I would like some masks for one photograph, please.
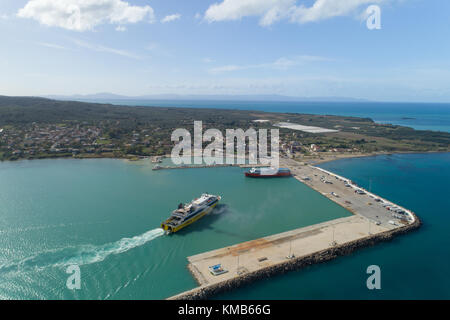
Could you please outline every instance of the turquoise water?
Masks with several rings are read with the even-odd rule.
[[[207,101],[173,100],[89,100],[92,102],[105,102],[122,105],[156,106],[171,107],[200,108],[235,109],[242,110],[254,110],[270,112],[281,112],[347,116],[364,117],[370,118],[379,123],[387,123],[405,126],[414,128],[418,130],[428,130],[450,132],[450,104],[424,103],[400,103],[356,102],[287,102],[265,101]]]
[[[347,211],[294,179],[261,180],[244,178],[242,168],[225,168],[152,171],[149,161],[137,162],[105,159],[89,160],[59,159],[0,163],[0,299],[160,299],[197,286],[186,268],[187,256],[276,233],[349,215]],[[187,202],[204,192],[220,194],[223,198],[221,206],[213,213],[173,236],[162,236],[158,226],[180,202]],[[81,290],[72,291],[66,288],[66,269],[68,264],[79,264],[81,272]]]
[[[371,187],[373,192],[415,211],[425,223],[421,229],[410,234],[398,237],[391,242],[364,249],[346,257],[341,257],[331,262],[255,283],[250,286],[216,297],[226,299],[450,299],[450,279],[449,275],[450,265],[450,200],[449,196],[450,166],[450,153],[445,154],[424,154],[381,156],[366,158],[341,160],[320,165],[326,169],[350,178],[360,185],[367,188]],[[381,291],[371,291],[366,288],[366,281],[368,276],[365,272],[367,267],[374,264],[381,267]]]

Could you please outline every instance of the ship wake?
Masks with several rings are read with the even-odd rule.
[[[134,248],[139,247],[165,234],[163,229],[157,228],[135,237],[129,238],[124,238],[115,242],[97,246],[95,245],[84,245],[73,247],[69,247],[43,252],[31,257],[11,263],[0,265],[0,273],[27,271],[44,269],[50,267],[63,267],[71,265],[76,265],[81,266],[100,262],[112,255],[117,255],[128,251]]]

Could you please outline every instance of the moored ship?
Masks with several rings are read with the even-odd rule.
[[[211,212],[221,199],[221,197],[219,196],[207,194],[202,194],[201,198],[198,198],[187,204],[180,203],[177,209],[173,211],[171,215],[167,220],[162,223],[161,228],[168,233],[174,233],[200,219],[207,214]]]
[[[245,177],[264,178],[283,177],[287,177],[291,176],[291,172],[290,169],[286,168],[253,168],[246,172],[245,173]]]

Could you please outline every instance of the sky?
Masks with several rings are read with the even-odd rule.
[[[450,102],[450,1],[438,0],[125,0],[0,0],[0,95],[65,95],[107,92],[130,96],[159,94],[230,95],[260,95],[275,94],[300,97],[348,97],[384,101]],[[369,29],[366,21],[374,16],[366,12],[367,8],[374,5],[380,8],[381,29]]]

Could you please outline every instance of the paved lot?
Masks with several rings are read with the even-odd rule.
[[[340,244],[369,236],[369,220],[361,216],[351,216],[308,227],[303,228],[231,246],[189,257],[188,260],[195,276],[200,285],[207,285],[217,283],[234,277],[243,273],[256,271],[262,268],[284,262],[288,259],[287,257],[293,254],[297,257],[305,256],[315,252],[323,250],[333,246],[333,241]],[[220,263],[228,272],[218,276],[212,275],[207,268]],[[384,226],[378,226],[372,223],[370,230],[372,234],[383,232],[389,230]]]
[[[378,222],[387,227],[393,227],[388,221],[393,221],[400,226],[404,223],[393,216],[393,212],[388,210],[382,206],[383,202],[379,202],[375,201],[376,198],[386,200],[376,196],[372,197],[368,194],[361,195],[356,193],[354,188],[345,186],[346,182],[337,179],[332,175],[326,173],[315,167],[300,164],[292,160],[283,159],[282,165],[290,167],[296,179],[304,183],[325,196],[331,200],[344,207],[353,213],[361,215],[371,220],[375,223]],[[328,185],[325,181],[333,183]],[[310,179],[305,181],[306,176]],[[333,191],[335,195],[331,195]]]

